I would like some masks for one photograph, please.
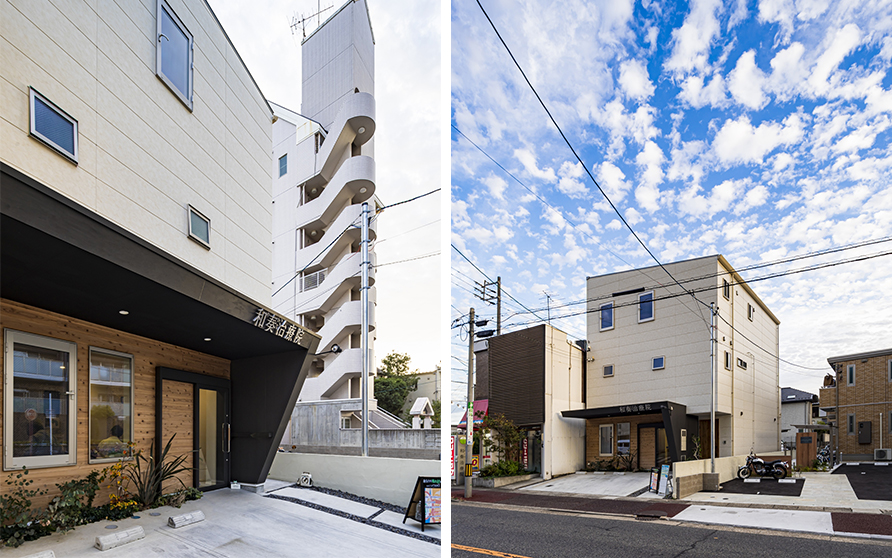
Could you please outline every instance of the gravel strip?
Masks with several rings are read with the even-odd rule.
[[[438,545],[442,544],[439,539],[383,523],[372,519],[359,516],[342,511],[295,498],[272,494],[268,494],[263,497],[286,501],[297,504],[354,521],[389,531],[395,533]],[[405,509],[400,507],[375,500],[354,495],[345,492],[317,487],[307,488],[295,485],[291,487],[307,490],[314,490],[372,506],[382,508],[396,513],[405,514]],[[375,517],[382,512],[379,512],[370,517]]]

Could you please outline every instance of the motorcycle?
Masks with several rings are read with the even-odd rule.
[[[739,467],[737,474],[739,478],[744,479],[749,478],[752,474],[756,474],[761,477],[765,477],[769,476],[778,479],[782,479],[786,477],[788,473],[787,465],[785,461],[781,460],[766,462],[762,459],[755,456],[753,451],[747,457],[746,465]]]

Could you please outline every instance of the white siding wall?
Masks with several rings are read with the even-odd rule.
[[[569,341],[567,334],[554,328],[546,327],[545,332],[545,418],[542,435],[543,441],[543,478],[573,473],[584,468],[585,454],[585,420],[562,418],[561,411],[585,408],[582,389],[583,360],[585,356],[581,349]]]
[[[199,0],[170,0],[170,5],[194,37],[194,109],[192,113],[155,75],[156,0],[110,0],[97,3],[73,0],[62,5],[45,1],[11,0],[0,5],[3,34],[0,44],[2,59],[0,137],[2,161],[254,299],[268,304],[271,273],[271,228],[270,181],[271,111],[206,4]],[[78,121],[80,158],[75,166],[29,136],[28,86],[35,88]],[[211,247],[209,251],[187,238],[187,203],[211,219]]]

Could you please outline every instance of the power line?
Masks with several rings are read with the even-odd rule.
[[[382,243],[388,240],[396,238],[415,231],[430,225],[437,223],[441,221],[440,219],[437,219],[424,224],[383,239],[377,240],[377,243]]]
[[[417,200],[432,194],[440,191],[442,188],[436,188],[436,189],[414,197],[405,200],[381,207],[376,212],[376,214],[382,212],[387,209],[404,204]]]
[[[439,249],[437,251],[427,254],[402,260],[380,264],[375,265],[376,268],[384,266],[391,265],[413,261],[435,256],[440,254]]]

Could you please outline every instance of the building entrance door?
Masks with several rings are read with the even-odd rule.
[[[196,410],[197,414],[196,427],[197,432],[196,479],[197,486],[202,489],[221,488],[229,483],[230,449],[231,432],[229,406],[229,389],[198,387]]]
[[[655,449],[656,463],[657,466],[671,463],[671,458],[669,450],[668,439],[667,440],[665,429],[660,427],[661,428],[656,428],[656,445]]]

